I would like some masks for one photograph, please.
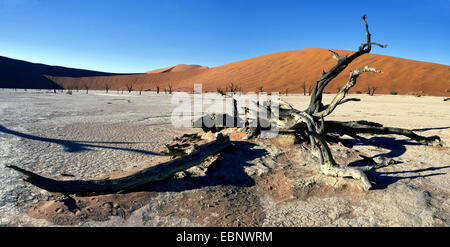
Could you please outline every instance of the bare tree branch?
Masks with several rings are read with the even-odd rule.
[[[364,66],[356,70],[351,71],[350,73],[350,77],[348,81],[344,86],[338,93],[329,105],[323,111],[313,114],[314,116],[319,117],[325,117],[332,113],[339,104],[343,104],[341,102],[345,97],[350,89],[355,85],[358,77],[364,72],[371,72],[382,73],[382,72],[374,68],[372,68],[368,66]]]

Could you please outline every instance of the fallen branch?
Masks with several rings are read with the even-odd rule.
[[[418,135],[412,131],[407,129],[391,127],[384,127],[381,124],[372,122],[364,121],[350,121],[346,122],[334,121],[326,121],[325,125],[326,125],[328,131],[333,132],[340,134],[347,134],[351,136],[354,136],[359,133],[374,134],[391,134],[402,135],[407,137],[419,143],[427,145],[436,146],[444,146],[443,142],[439,136],[431,136],[427,137]]]
[[[123,191],[129,191],[149,183],[165,180],[180,171],[188,169],[201,163],[210,156],[217,154],[221,152],[232,145],[228,137],[223,137],[220,133],[216,140],[197,147],[193,148],[190,153],[182,157],[144,169],[133,174],[124,177],[113,179],[91,180],[70,180],[62,181],[44,177],[13,165],[7,167],[20,172],[25,176],[24,180],[38,187],[51,192],[57,192],[65,194],[88,195],[104,194],[117,193]]]

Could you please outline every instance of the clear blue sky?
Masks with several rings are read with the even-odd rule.
[[[168,0],[155,1],[77,0],[0,0],[0,55],[35,62],[112,72],[139,72],[181,63],[206,65],[212,67],[271,53],[307,48],[326,48],[355,50],[365,37],[361,16],[367,13],[373,41],[390,44],[388,49],[374,48],[373,53],[450,65],[450,0],[360,1],[330,1],[236,0],[186,0],[182,1]]]

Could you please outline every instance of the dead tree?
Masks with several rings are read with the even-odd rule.
[[[308,88],[308,96],[310,96],[313,88],[313,84],[310,84]]]
[[[223,89],[221,88],[217,88],[216,91],[217,93],[223,96],[224,94],[225,96],[225,93]]]
[[[383,45],[371,41],[371,36],[365,14],[362,18],[365,25],[366,38],[366,42],[360,45],[357,51],[350,55],[342,56],[335,51],[329,50],[338,63],[327,72],[323,71],[322,75],[317,81],[311,94],[309,106],[303,111],[297,110],[285,102],[280,101],[279,117],[277,124],[281,130],[294,130],[301,133],[309,139],[312,154],[320,160],[320,170],[323,174],[340,177],[351,177],[362,181],[362,188],[366,190],[371,189],[371,184],[365,174],[367,170],[376,169],[393,163],[387,159],[379,162],[375,165],[360,167],[351,167],[338,165],[335,161],[326,140],[326,136],[331,133],[346,134],[355,138],[359,133],[373,134],[392,134],[403,135],[423,144],[441,146],[443,144],[438,136],[424,137],[416,134],[409,130],[400,128],[384,127],[380,124],[366,121],[353,121],[349,122],[329,121],[325,121],[324,118],[330,115],[336,108],[336,107],[349,101],[357,101],[359,99],[345,98],[349,91],[356,83],[358,77],[363,73],[367,72],[382,73],[382,72],[372,67],[366,66],[351,71],[347,82],[339,91],[332,101],[325,106],[322,102],[322,96],[327,85],[346,68],[353,61],[357,58],[370,52],[373,45],[375,45],[386,49],[387,45]],[[259,132],[257,127],[250,131],[246,130],[248,138],[256,136]]]
[[[375,91],[377,88],[372,86],[368,86],[367,89],[366,94],[371,95],[369,96],[373,96]]]
[[[377,88],[373,86],[371,87],[369,87],[369,92],[370,96],[373,96],[375,91]]]
[[[126,82],[126,87],[129,93],[131,93],[132,92],[134,83],[132,82],[128,82],[127,84]]]
[[[87,84],[86,82],[83,86],[86,90],[86,94],[88,94],[89,86],[88,82]]]
[[[75,81],[72,86],[72,88],[76,90],[78,93],[80,88],[78,81]]]
[[[158,86],[157,84],[156,89],[157,94],[159,94],[160,90],[159,84]]]
[[[241,91],[241,87],[239,85],[235,84],[232,82],[226,86],[226,92],[234,93],[235,94],[240,91]]]
[[[110,88],[110,84],[107,82],[105,82],[104,86],[106,93],[107,95],[108,93]]]
[[[169,82],[168,87],[169,94],[172,94],[173,89],[173,85],[170,83]]]
[[[304,96],[306,96],[306,81],[303,81],[303,86],[302,84],[303,92]]]
[[[51,88],[52,88],[54,93],[56,94],[57,92],[56,93],[57,85],[54,81],[51,81]]]

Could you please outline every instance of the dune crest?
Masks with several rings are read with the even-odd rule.
[[[184,71],[195,70],[208,69],[208,67],[199,65],[192,65],[180,64],[176,64],[178,65],[152,70],[146,72],[147,74],[158,73],[179,72]]]

